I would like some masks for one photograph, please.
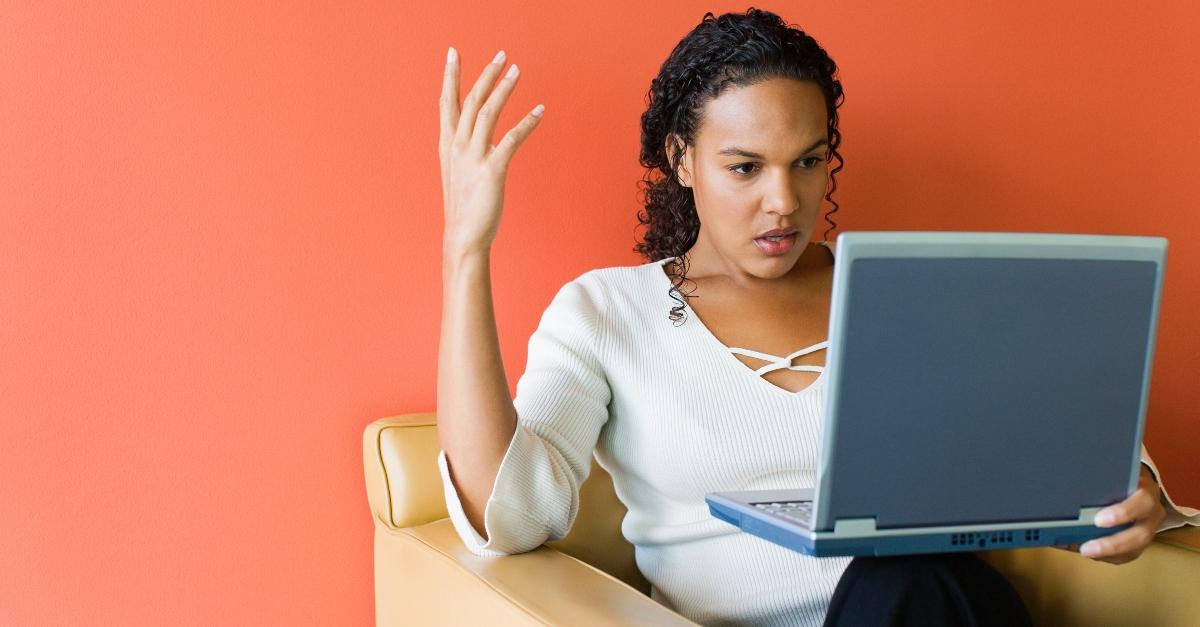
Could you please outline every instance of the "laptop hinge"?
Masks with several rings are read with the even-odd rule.
[[[875,517],[862,517],[860,518],[843,518],[836,521],[834,527],[834,534],[840,534],[857,535],[877,532],[877,521]],[[1094,524],[1094,517],[1103,507],[1084,507],[1079,510],[1078,522],[1090,525]]]
[[[1094,524],[1094,519],[1097,513],[1104,508],[1100,507],[1081,507],[1079,511],[1079,516],[1078,521],[1090,525]]]
[[[835,534],[839,534],[857,535],[867,533],[871,533],[876,531],[876,517],[865,517],[863,518],[849,518],[839,519],[835,522],[834,529]]]

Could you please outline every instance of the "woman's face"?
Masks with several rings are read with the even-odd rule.
[[[735,280],[780,278],[793,268],[810,240],[827,187],[828,122],[824,97],[816,83],[791,79],[771,79],[753,85],[731,89],[705,105],[694,143],[685,150],[679,173],[682,183],[692,188],[701,225],[689,264],[699,274],[723,274]]]

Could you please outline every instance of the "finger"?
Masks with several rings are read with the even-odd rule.
[[[491,88],[500,72],[505,59],[505,52],[500,50],[492,62],[487,65],[466,97],[463,103],[461,113],[457,121],[454,143],[461,146],[466,145],[473,132],[474,122],[486,94]]]
[[[1122,563],[1134,559],[1150,544],[1154,536],[1153,530],[1146,525],[1140,524],[1112,535],[1088,541],[1080,547],[1080,554],[1093,559],[1098,559],[1115,563]]]
[[[454,136],[459,115],[459,65],[457,52],[454,47],[450,47],[447,54],[447,61],[444,71],[442,90],[440,100],[440,106],[441,130],[439,147],[443,149],[448,147],[449,143]]]
[[[480,109],[477,115],[471,142],[472,149],[481,153],[486,153],[487,149],[491,144],[491,140],[499,115],[514,89],[519,75],[519,68],[515,64],[510,66],[508,72]]]
[[[1157,502],[1145,485],[1140,485],[1134,493],[1119,503],[1109,506],[1098,512],[1094,520],[1095,525],[1099,527],[1112,527],[1134,522],[1145,518],[1152,513]]]
[[[506,169],[516,151],[538,125],[544,113],[544,105],[539,104],[515,126],[509,130],[489,155],[489,159],[494,160],[495,164],[502,169]]]

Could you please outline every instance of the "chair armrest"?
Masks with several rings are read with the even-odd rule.
[[[397,529],[375,526],[376,625],[381,626],[453,624],[524,625],[645,625],[684,626],[692,623],[619,580],[583,562],[545,546],[528,553],[492,558],[475,556],[466,549],[447,518],[416,527]]]
[[[435,413],[396,416],[378,419],[368,425],[363,434],[363,460],[368,499],[374,519],[387,528],[396,529],[417,525],[444,518],[448,515],[442,490],[442,483],[436,459],[440,448],[437,436]]]
[[[1197,554],[1197,559],[1200,559],[1200,527],[1190,526],[1187,526],[1165,531],[1157,534],[1155,541],[1182,549]]]
[[[439,450],[435,413],[393,416],[376,420],[366,427],[363,436],[363,457],[368,499],[376,524],[395,530],[427,523],[448,517],[440,474],[436,461]],[[580,512],[567,538],[546,543],[553,549],[582,560],[616,576],[645,594],[649,593],[650,586],[636,568],[632,546],[620,538],[620,526],[626,511],[615,494],[611,479],[606,471],[593,461],[590,477],[581,487]],[[613,542],[605,543],[603,538],[613,538]]]
[[[1195,625],[1200,610],[1200,535],[1200,528],[1187,527],[1162,532],[1137,560],[1120,566],[1094,561],[1077,554],[1053,548],[1023,549],[980,552],[981,556],[1007,577],[1021,595],[1037,624],[1056,625]]]

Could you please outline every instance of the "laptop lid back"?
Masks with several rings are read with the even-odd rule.
[[[814,529],[832,529],[838,519],[874,518],[877,528],[1029,521],[1077,518],[1081,507],[1102,506],[1123,499],[1136,485],[1166,246],[1164,238],[1090,235],[924,232],[859,232],[840,235],[834,276],[827,369],[827,401]]]

